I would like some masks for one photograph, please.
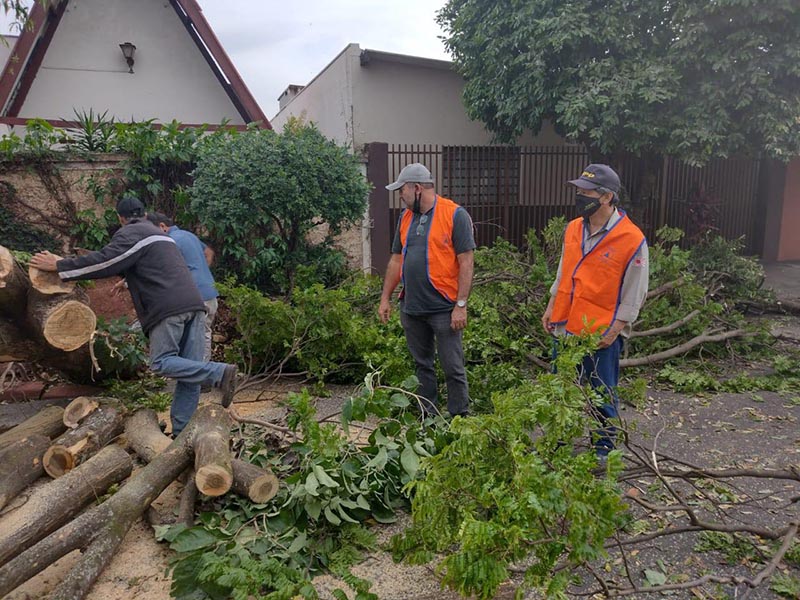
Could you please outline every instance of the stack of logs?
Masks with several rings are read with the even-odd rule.
[[[56,273],[46,272],[30,267],[25,271],[7,248],[0,246],[0,362],[23,362],[38,361],[52,366],[71,375],[76,380],[87,380],[91,375],[92,366],[89,344],[95,332],[97,320],[84,291],[73,283],[62,282]]]
[[[270,500],[278,491],[278,480],[272,472],[232,458],[229,448],[232,421],[227,411],[216,404],[200,407],[184,431],[174,440],[162,434],[154,411],[142,409],[129,416],[112,398],[77,398],[65,408],[53,406],[0,435],[0,508],[6,506],[29,485],[45,473],[54,479],[33,491],[27,502],[14,509],[14,523],[21,524],[12,530],[0,532],[0,598],[73,550],[81,550],[82,556],[50,596],[56,600],[84,598],[121,543],[131,526],[172,481],[188,470],[179,510],[179,519],[192,525],[197,492],[216,497],[231,491],[260,504]],[[107,493],[112,486],[124,481],[119,490],[97,506],[81,512],[88,505]],[[133,462],[127,448],[147,464],[132,475]]]

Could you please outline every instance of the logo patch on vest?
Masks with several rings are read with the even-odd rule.
[[[615,259],[616,249],[612,246],[610,246],[605,249],[601,251],[600,258],[605,262],[611,261],[611,260]]]

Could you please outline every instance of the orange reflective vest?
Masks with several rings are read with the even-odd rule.
[[[624,212],[620,211],[622,218],[607,231],[593,249],[584,254],[583,245],[584,221],[582,217],[571,221],[566,228],[560,281],[556,294],[551,323],[558,325],[564,324],[567,332],[573,334],[593,333],[607,329],[615,319],[620,300],[623,277],[634,256],[645,240],[643,233],[627,216]]]
[[[437,195],[433,206],[427,239],[427,254],[426,258],[428,279],[433,287],[449,301],[455,302],[458,291],[458,282],[459,266],[452,238],[454,217],[460,206],[451,200]],[[402,258],[406,255],[408,234],[413,217],[412,211],[406,209],[401,217],[400,228],[400,239],[402,246]],[[403,281],[405,281],[405,275],[403,266]]]

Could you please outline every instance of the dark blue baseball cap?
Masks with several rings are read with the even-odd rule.
[[[595,189],[601,187],[611,191],[616,195],[619,193],[621,186],[619,176],[610,166],[602,164],[591,164],[583,169],[581,176],[577,179],[571,180],[567,182],[581,189]]]
[[[125,196],[117,203],[116,210],[119,215],[124,218],[143,217],[145,213],[145,208],[141,201],[135,197],[131,196]]]

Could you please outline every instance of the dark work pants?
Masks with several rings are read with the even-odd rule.
[[[596,351],[592,354],[585,356],[578,368],[578,373],[582,383],[589,383],[593,389],[603,396],[606,400],[602,405],[592,405],[592,412],[600,423],[601,428],[593,432],[593,439],[594,447],[598,456],[604,456],[614,449],[617,429],[609,420],[618,418],[619,398],[616,390],[619,380],[619,360],[624,341],[622,336],[618,336],[611,346]],[[557,353],[558,340],[554,339],[554,360]]]
[[[416,374],[420,384],[418,392],[424,399],[424,412],[438,414],[437,402],[438,390],[435,369],[435,358],[437,351],[441,365],[446,377],[448,412],[453,416],[466,414],[468,410],[469,394],[464,362],[462,339],[462,331],[454,331],[450,326],[452,313],[444,312],[426,315],[409,315],[401,311],[401,320],[405,333],[408,348],[416,364]]]

